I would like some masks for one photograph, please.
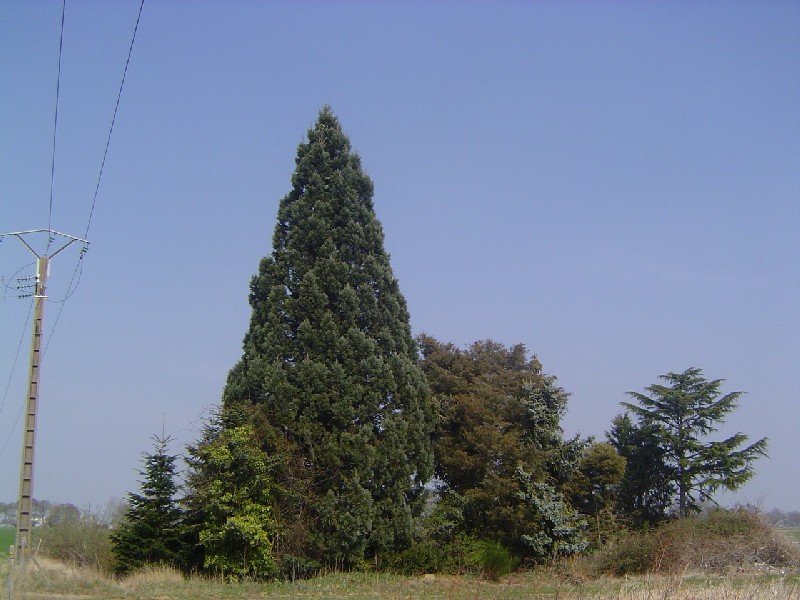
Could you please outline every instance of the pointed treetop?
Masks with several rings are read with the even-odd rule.
[[[402,548],[412,540],[412,515],[423,509],[424,486],[432,470],[430,437],[435,409],[417,359],[406,302],[401,293],[383,243],[383,231],[372,206],[373,186],[329,105],[325,105],[298,150],[289,193],[280,200],[271,253],[260,261],[258,273],[251,282],[252,321],[244,339],[242,360],[231,370],[224,394],[224,406],[250,405],[260,439],[279,445],[285,461],[278,471],[292,475],[278,481],[289,490],[286,501],[294,506],[278,518],[285,523],[305,523],[309,530],[294,541],[313,557],[353,564],[389,548]]]

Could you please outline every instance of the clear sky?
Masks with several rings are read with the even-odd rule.
[[[792,2],[349,1],[291,2],[146,0],[88,235],[91,244],[76,291],[62,305],[79,256],[73,248],[52,259],[46,315],[34,492],[37,497],[95,507],[136,489],[141,452],[152,449],[149,436],[163,429],[176,438],[175,451],[196,438],[205,411],[218,403],[227,372],[238,359],[249,319],[248,286],[260,258],[269,252],[279,199],[289,191],[296,149],[324,104],[331,104],[375,185],[375,206],[415,330],[462,346],[481,338],[526,345],[571,395],[565,431],[603,437],[628,391],[641,391],[665,373],[699,366],[709,378],[725,378],[722,390],[748,392],[716,438],[742,430],[753,438],[770,437],[770,458],[758,461],[753,482],[720,500],[800,510],[800,4]],[[139,4],[138,0],[66,2],[52,200],[50,190],[61,2],[6,0],[0,3],[0,233],[48,227],[83,238]],[[0,312],[0,501],[16,498],[19,474],[20,414],[24,403],[29,352],[28,301],[7,290]],[[13,286],[31,257],[20,243],[7,237],[0,245],[0,275]]]

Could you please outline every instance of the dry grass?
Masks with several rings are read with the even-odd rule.
[[[662,579],[627,582],[621,585],[618,598],[629,600],[652,600],[661,599],[688,600],[765,600],[769,599],[796,600],[800,597],[800,587],[797,582],[788,581],[784,579],[752,578],[745,580],[710,580],[705,578],[686,580],[678,580]],[[597,598],[612,598],[613,596],[605,595]]]
[[[171,567],[163,566],[149,566],[128,576],[120,581],[120,585],[126,589],[132,590],[155,589],[174,587],[178,587],[184,584],[185,578],[181,572]]]
[[[550,570],[517,574],[492,582],[469,577],[432,576],[410,577],[371,573],[347,573],[331,574],[293,583],[226,583],[202,577],[185,577],[169,568],[151,568],[122,579],[104,577],[96,571],[65,566],[51,561],[40,561],[40,567],[32,568],[26,578],[16,577],[14,599],[109,600],[259,600],[268,598],[303,599],[307,600],[330,598],[403,600],[407,599],[490,600],[781,600],[800,599],[800,574],[784,576],[743,576],[739,578],[702,576],[644,577],[623,580],[610,578],[594,580],[558,575]]]

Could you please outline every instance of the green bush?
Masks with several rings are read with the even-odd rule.
[[[497,542],[484,542],[480,554],[480,559],[481,573],[483,577],[496,581],[513,571],[519,563],[519,559],[513,556],[507,549]]]
[[[756,513],[743,510],[733,510],[715,509],[710,511],[705,515],[692,519],[682,520],[695,529],[698,534],[727,537],[757,533],[762,534],[769,529]]]
[[[481,542],[471,536],[464,534],[458,534],[450,538],[437,538],[433,536],[428,536],[418,540],[410,547],[388,557],[385,567],[389,570],[408,575],[417,575],[429,573],[443,573],[452,574],[479,573],[481,569]]]
[[[322,570],[322,564],[316,561],[301,557],[289,555],[283,555],[280,565],[280,575],[282,579],[289,581],[293,581],[301,579],[307,579],[319,574]]]
[[[270,473],[271,465],[268,458],[260,449],[252,426],[248,424],[223,428],[220,417],[215,417],[206,427],[203,440],[189,450],[191,471],[188,480],[188,493],[184,501],[197,548],[202,550],[202,569],[231,580],[257,579],[271,579],[279,575],[279,567],[273,554],[273,541],[278,528],[272,504],[275,486]]]

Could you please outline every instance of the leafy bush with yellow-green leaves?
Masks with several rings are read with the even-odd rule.
[[[271,507],[274,484],[270,475],[270,465],[266,456],[260,449],[252,425],[244,423],[222,423],[221,418],[208,426],[201,442],[190,449],[192,472],[189,478],[189,493],[186,499],[188,536],[201,554],[192,558],[201,564],[195,566],[231,579],[250,578],[262,579],[277,576],[278,568],[272,552],[273,540],[278,531]]]

